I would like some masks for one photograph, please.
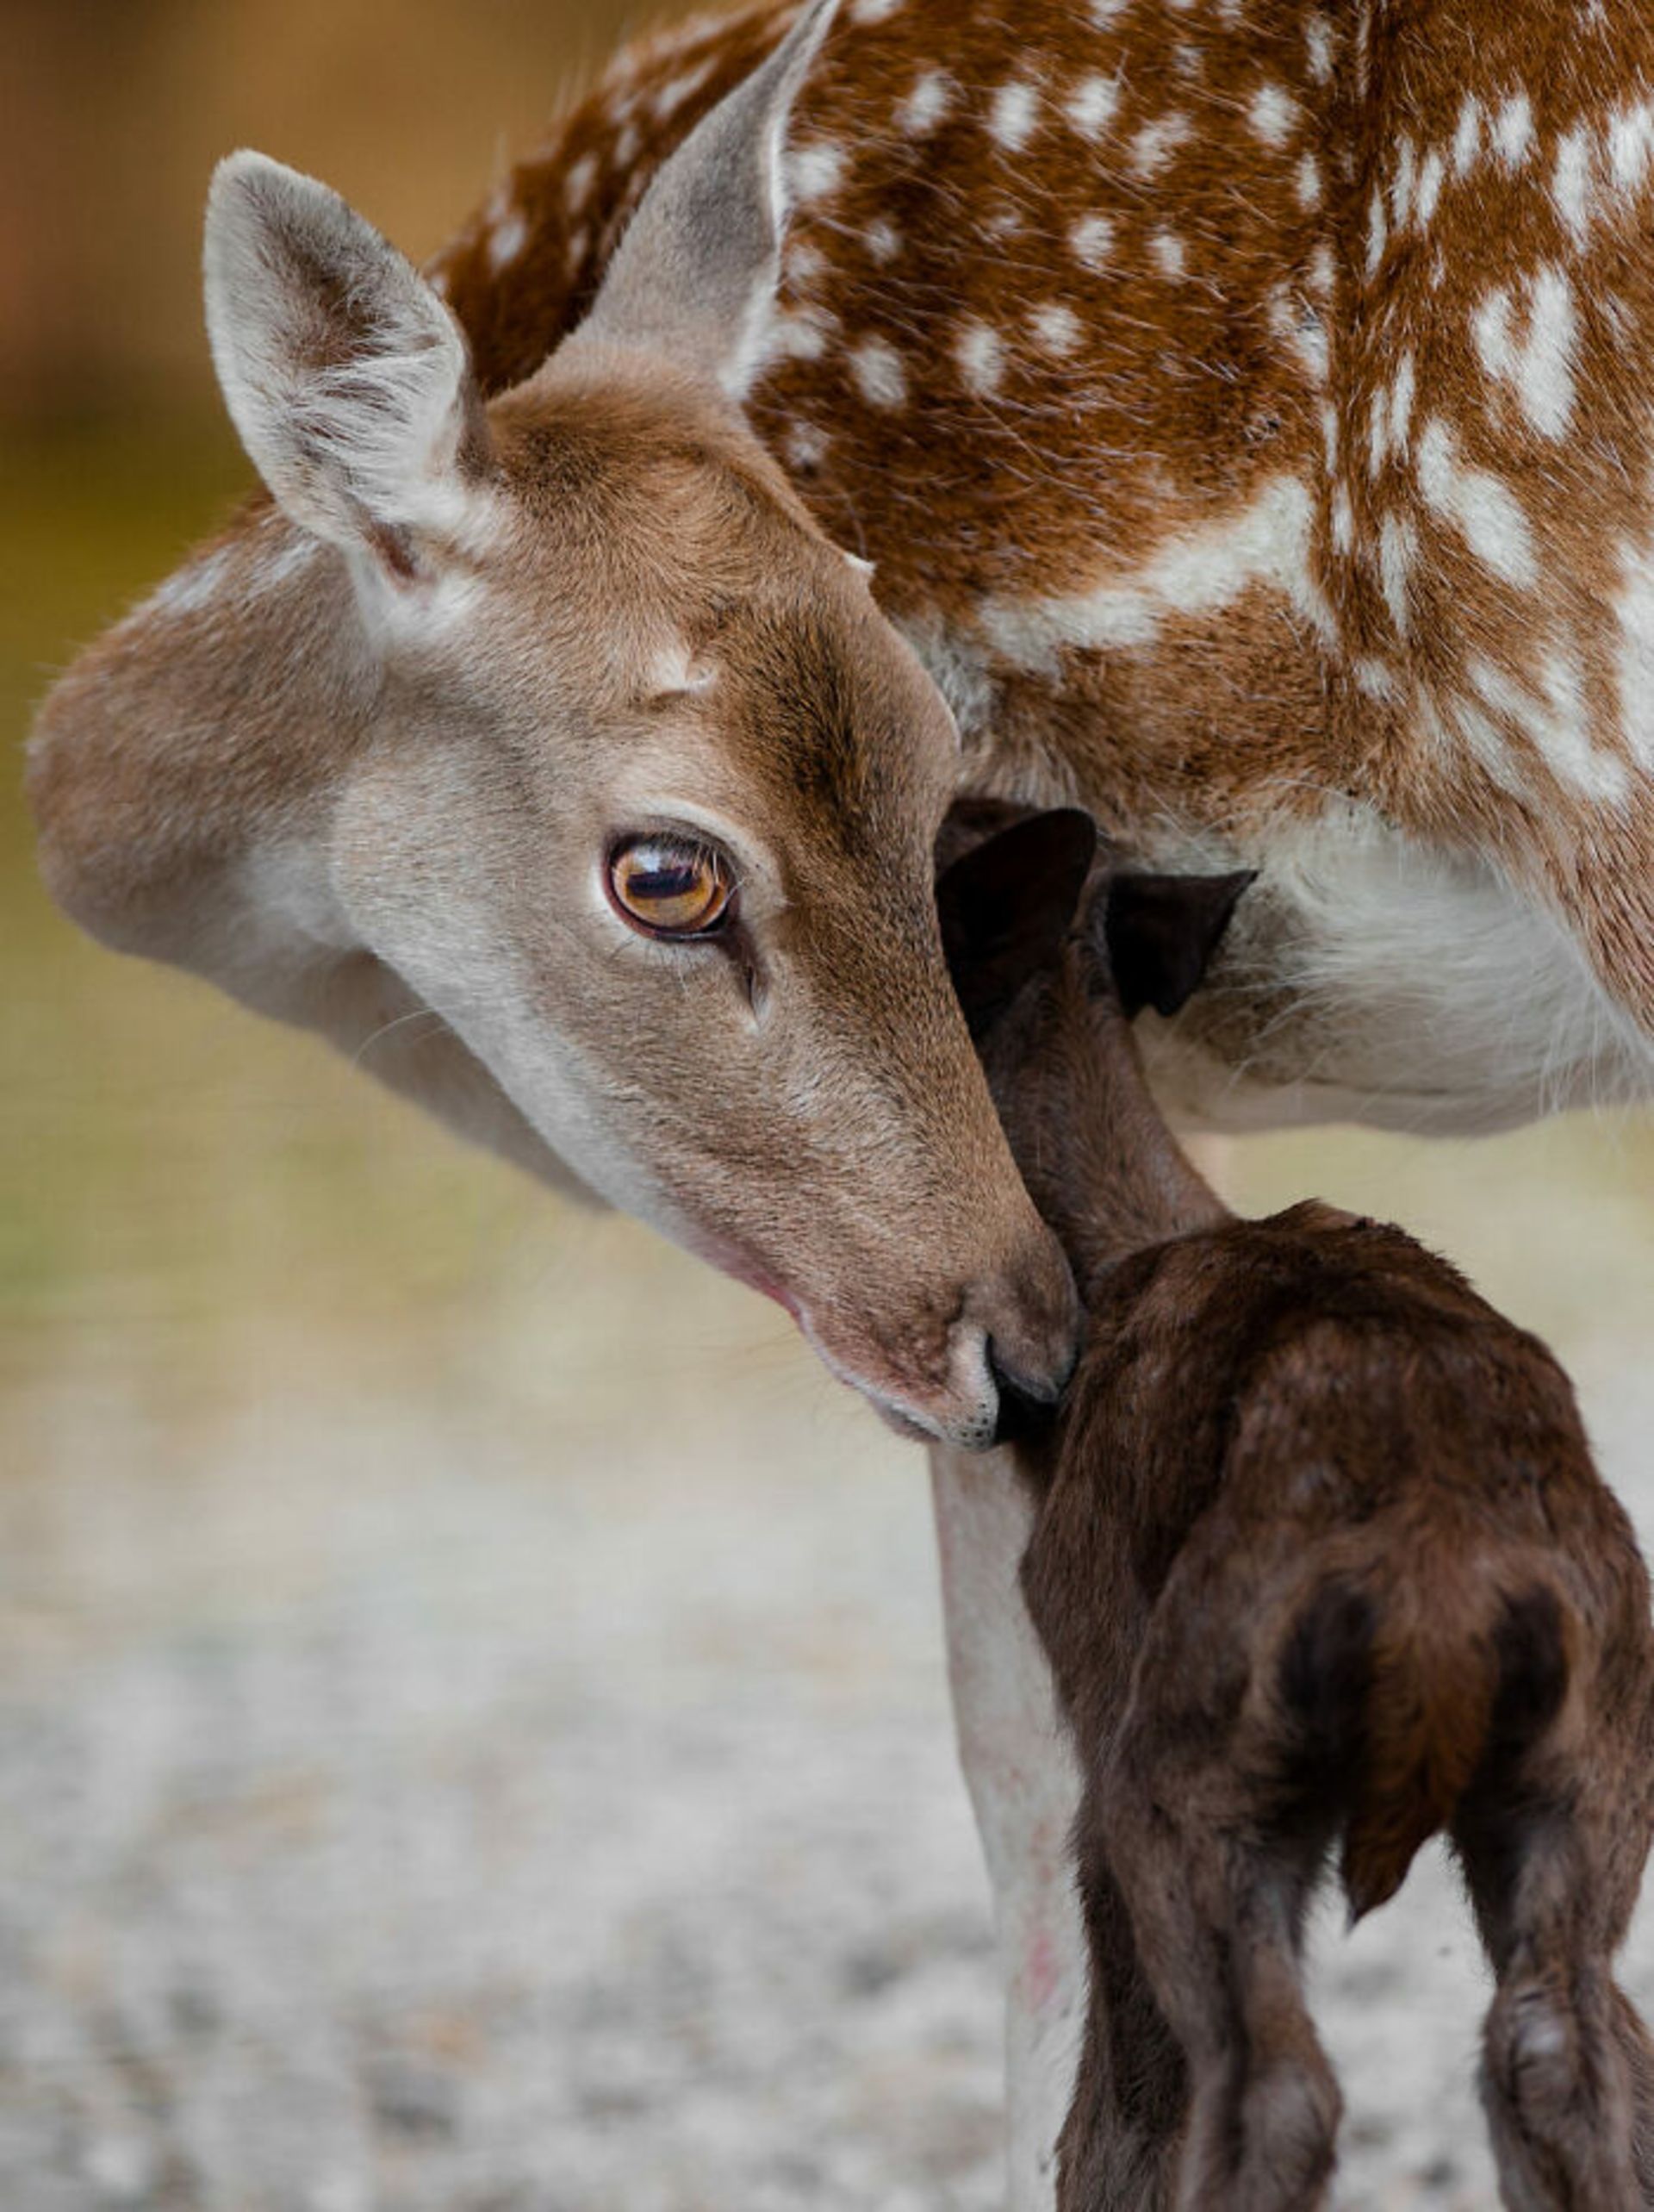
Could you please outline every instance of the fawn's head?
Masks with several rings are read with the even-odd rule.
[[[409,263],[331,190],[253,154],[233,156],[215,180],[205,249],[209,333],[224,393],[245,445],[298,539],[280,552],[296,614],[285,652],[326,664],[334,751],[320,804],[292,802],[312,940],[384,963],[450,1025],[537,1132],[590,1187],[784,1302],[824,1357],[900,1426],[969,1444],[991,1438],[1002,1374],[1043,1396],[1071,1364],[1075,1305],[1066,1264],[1016,1175],[948,983],[935,917],[932,846],[956,779],[957,734],[946,704],[872,599],[865,570],[825,538],[748,429],[740,410],[779,267],[780,137],[792,96],[832,10],[819,4],[664,166],[633,220],[588,318],[531,380],[485,403],[455,317]]]

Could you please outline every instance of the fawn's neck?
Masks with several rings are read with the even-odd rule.
[[[1129,1021],[1112,1000],[1087,1002],[1083,989],[1070,980],[1065,986],[1056,1053],[1061,1064],[1036,1069],[1027,1114],[1012,1117],[1012,1148],[1035,1203],[1067,1250],[1081,1287],[1137,1251],[1194,1231],[1218,1226],[1233,1216],[1179,1146],[1149,1087]]]

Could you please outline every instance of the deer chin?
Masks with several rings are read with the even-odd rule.
[[[871,1345],[840,1343],[819,1327],[805,1309],[795,1315],[804,1338],[830,1374],[858,1393],[891,1430],[905,1439],[927,1443],[945,1443],[969,1450],[986,1449],[992,1441],[998,1418],[998,1392],[989,1368],[986,1337],[976,1331],[974,1344],[956,1336],[948,1343],[947,1382],[927,1390],[897,1374]]]

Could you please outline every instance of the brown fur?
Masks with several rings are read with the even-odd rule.
[[[1153,1102],[1102,965],[1100,899],[1085,945],[1024,990],[980,1044],[1016,1156],[1073,1261],[1090,1311],[1085,1349],[1060,1424],[1016,1452],[1038,1505],[1022,1581],[1079,1749],[1084,1792],[1076,1841],[1093,1976],[1085,2050],[1060,2156],[1062,2212],[1134,2207],[1290,2212],[1324,2203],[1340,2099],[1298,1987],[1303,1916],[1329,1847],[1342,1835],[1344,1885],[1358,1915],[1390,1897],[1425,1837],[1446,1829],[1461,1859],[1499,1988],[1488,2021],[1484,2090],[1508,2203],[1520,2212],[1621,2212],[1654,2202],[1654,2085],[1645,2033],[1612,1978],[1654,1819],[1654,1651],[1646,1575],[1626,1517],[1595,1472],[1566,1378],[1548,1354],[1403,1232],[1310,1202],[1261,1222],[1230,1217],[1186,1162]]]

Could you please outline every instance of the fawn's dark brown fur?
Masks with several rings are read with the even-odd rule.
[[[1060,2157],[1062,2212],[1124,2207],[1296,2212],[1325,2202],[1341,2100],[1301,1997],[1299,1954],[1306,1905],[1334,1847],[1353,1915],[1390,1897],[1423,1840],[1442,1829],[1458,1854],[1497,1987],[1485,2028],[1483,2085],[1506,2203],[1519,2212],[1607,2212],[1654,2203],[1654,2059],[1642,2024],[1611,1975],[1650,1844],[1654,1671],[1646,1573],[1625,1514],[1595,1469],[1568,1380],[1550,1354],[1404,1232],[1310,1201],[1260,1222],[1230,1215],[1178,1149],[1142,1079],[1128,1016],[1135,1002],[1191,988],[1240,888],[1232,880],[1186,930],[1176,887],[1095,880],[1076,936],[1020,984],[1039,934],[1067,913],[1089,844],[1067,817],[1035,817],[983,844],[945,875],[939,893],[954,969],[1019,1166],[1069,1253],[1090,1313],[1085,1351],[1061,1420],[1016,1448],[1038,1507],[1022,1580],[1079,1750],[1085,1787],[1076,1841],[1092,1978],[1085,2055]]]

